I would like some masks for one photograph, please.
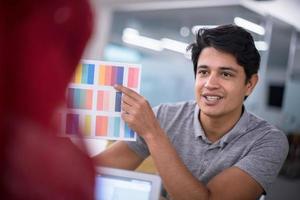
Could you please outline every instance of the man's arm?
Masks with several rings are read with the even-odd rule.
[[[183,163],[164,132],[160,127],[148,102],[141,96],[132,90],[121,86],[115,87],[123,93],[122,102],[122,118],[128,123],[129,127],[136,131],[146,142],[155,164],[158,171],[163,180],[164,185],[169,194],[174,200],[178,199],[182,200],[186,199],[190,200],[197,199],[257,199],[262,194],[263,190],[259,183],[258,183],[249,175],[247,173],[236,167],[232,167],[222,172],[216,176],[206,185],[202,183],[192,175]]]
[[[257,199],[262,194],[263,190],[259,183],[258,183],[249,175],[247,173],[236,167],[232,167],[225,170],[216,176],[206,185],[202,183],[191,174],[178,156],[175,150],[166,137],[160,136],[149,139],[146,142],[148,145],[155,164],[158,171],[163,180],[165,187],[172,199],[176,200],[177,199],[182,200],[186,199],[189,200],[198,199],[196,200],[205,199],[222,199],[238,200]]]
[[[113,144],[107,149],[94,157],[93,158],[96,165],[111,167],[124,169],[133,170],[137,168],[141,163],[143,160],[141,157],[128,147],[128,145],[123,141],[118,141],[120,142],[116,142]]]

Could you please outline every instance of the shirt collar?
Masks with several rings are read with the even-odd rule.
[[[249,119],[249,114],[245,108],[244,106],[243,108],[243,113],[241,117],[232,129],[221,138],[218,142],[222,148],[227,144],[233,140],[235,138],[240,135],[244,135],[242,134],[247,130],[247,126],[250,118]],[[200,109],[197,103],[196,103],[194,111],[194,128],[195,132],[194,133],[196,138],[201,137],[201,139],[205,141],[206,143],[210,143],[211,144],[212,142],[208,140],[205,134],[200,122],[199,121],[199,115]]]
[[[204,140],[207,143],[211,143],[207,138],[205,134],[203,129],[199,120],[199,117],[200,109],[197,103],[195,103],[194,116],[194,128],[195,132],[194,133],[196,138],[201,137],[203,141]]]

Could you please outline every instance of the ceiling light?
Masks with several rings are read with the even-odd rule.
[[[125,43],[145,48],[150,49],[156,51],[161,51],[165,49],[184,54],[188,53],[186,51],[188,44],[188,43],[181,42],[179,41],[167,38],[163,38],[159,40],[153,39],[149,37],[142,36],[140,35],[138,30],[130,28],[125,28],[123,32],[122,39]]]
[[[265,34],[265,30],[264,27],[263,27],[252,22],[245,19],[239,17],[235,17],[234,19],[234,23],[237,25],[242,27],[250,31],[251,31],[260,35],[264,35]]]
[[[260,51],[267,51],[269,49],[268,44],[264,41],[255,41],[255,45],[259,52]]]
[[[162,45],[162,47],[165,49],[171,50],[176,52],[183,53],[183,54],[186,53],[186,49],[188,45],[187,43],[182,42],[175,40],[167,38],[163,38],[161,39]]]
[[[140,36],[138,31],[135,29],[129,28],[125,28],[123,32],[123,34],[122,38],[123,42],[137,46],[139,46],[145,48],[146,48],[157,51],[162,51],[161,41],[153,39],[148,37],[142,36]]]

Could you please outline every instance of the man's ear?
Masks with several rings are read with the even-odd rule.
[[[258,79],[258,74],[253,74],[249,80],[248,81],[246,85],[247,89],[246,94],[246,96],[249,96],[251,94],[257,83],[259,78]]]

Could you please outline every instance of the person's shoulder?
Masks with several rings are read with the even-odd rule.
[[[258,134],[259,134],[266,139],[268,139],[280,143],[285,146],[288,145],[288,142],[286,134],[281,130],[277,127],[265,119],[262,118],[252,113],[248,112],[249,120],[249,129],[251,129]]]
[[[267,131],[271,131],[271,132],[275,131],[276,132],[281,132],[282,134],[282,131],[277,128],[277,127],[272,124],[267,120],[253,113],[247,111],[248,116],[249,120],[249,124],[252,125],[248,127],[254,129],[265,129]]]

